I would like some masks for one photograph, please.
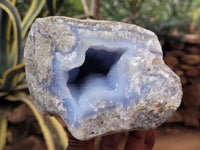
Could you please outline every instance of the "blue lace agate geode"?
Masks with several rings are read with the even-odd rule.
[[[144,130],[156,127],[168,119],[178,107],[181,101],[182,94],[180,81],[179,77],[164,64],[162,57],[162,50],[155,34],[138,26],[134,25],[116,22],[87,20],[80,20],[63,17],[47,17],[49,18],[37,19],[31,28],[25,47],[25,52],[26,76],[31,95],[35,104],[40,111],[52,115],[56,114],[62,117],[72,135],[81,140],[92,138],[99,135],[130,130]]]

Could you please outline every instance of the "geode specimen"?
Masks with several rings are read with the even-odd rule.
[[[31,28],[25,47],[25,52],[26,76],[31,95],[36,106],[40,111],[51,115],[58,114],[65,121],[70,132],[78,139],[84,140],[92,138],[99,135],[130,130],[145,130],[156,127],[165,121],[170,117],[180,104],[182,95],[181,85],[179,77],[166,66],[163,61],[161,47],[155,34],[147,30],[135,25],[116,22],[72,19],[64,17],[47,17],[49,18],[37,19]]]

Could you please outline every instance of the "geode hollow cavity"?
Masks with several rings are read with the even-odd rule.
[[[180,80],[178,76],[164,64],[162,57],[162,50],[155,34],[147,30],[135,25],[116,22],[72,19],[64,17],[49,17],[41,19],[37,19],[32,26],[28,36],[25,48],[25,52],[26,76],[31,95],[36,106],[41,112],[52,115],[57,114],[66,122],[68,129],[76,139],[84,140],[92,138],[99,135],[132,130],[146,130],[156,127],[165,121],[170,117],[180,104],[182,95]]]

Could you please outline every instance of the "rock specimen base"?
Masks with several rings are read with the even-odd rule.
[[[57,114],[62,117],[65,121],[69,130],[77,139],[84,140],[92,138],[99,135],[130,130],[145,130],[156,127],[165,121],[170,117],[180,104],[182,95],[181,85],[179,77],[166,66],[163,61],[161,47],[154,33],[135,25],[116,22],[87,20],[80,20],[63,17],[47,17],[49,18],[37,19],[32,26],[26,43],[25,50],[26,77],[33,101],[38,109],[42,112],[52,115]]]

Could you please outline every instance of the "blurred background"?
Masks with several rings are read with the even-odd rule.
[[[64,130],[54,118],[40,115],[34,106],[31,102],[25,79],[23,56],[23,49],[30,26],[37,17],[55,16],[57,15],[83,19],[88,18],[104,20],[110,20],[136,24],[148,29],[156,33],[162,46],[164,54],[164,60],[168,66],[180,76],[183,88],[183,97],[181,106],[173,116],[165,123],[157,129],[156,134],[157,138],[154,150],[200,150],[200,55],[200,0],[107,0],[0,0],[0,150],[17,150],[26,149],[30,150],[35,149],[39,150],[50,149],[65,149],[67,142],[67,138]]]

